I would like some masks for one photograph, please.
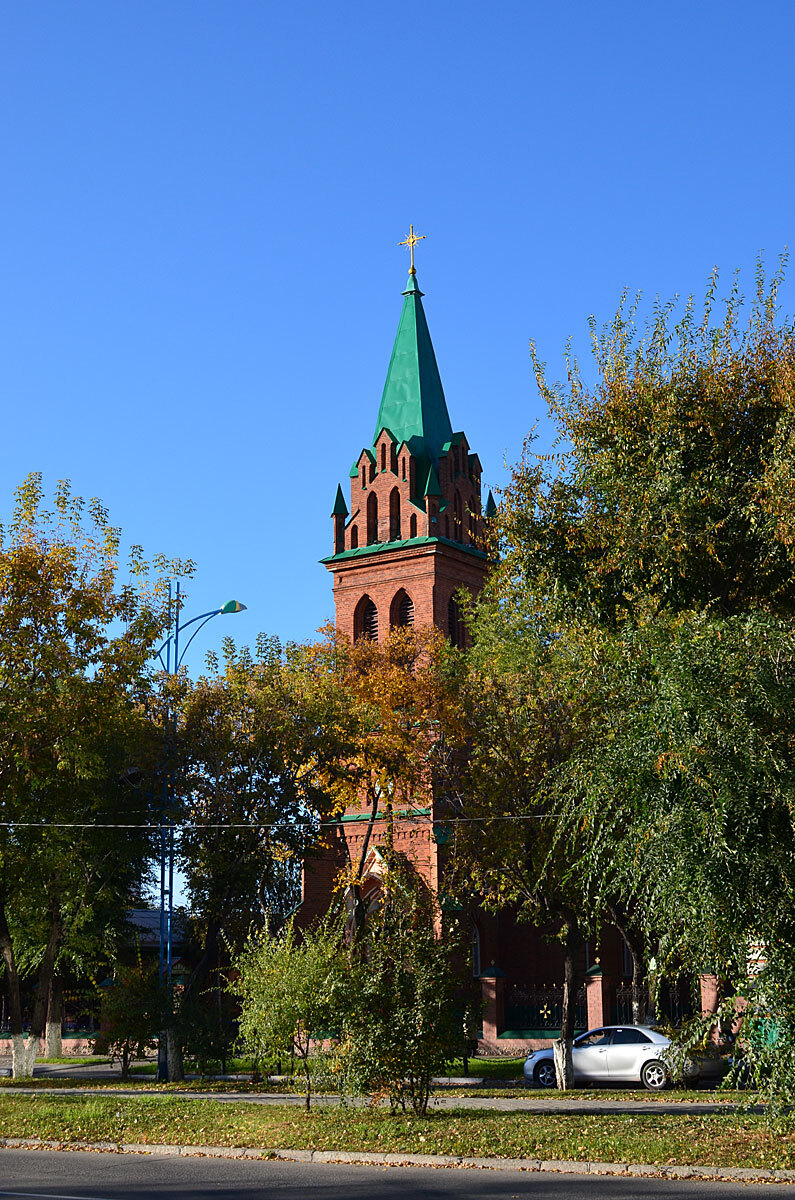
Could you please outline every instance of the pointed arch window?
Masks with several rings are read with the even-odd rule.
[[[410,538],[417,538],[417,519],[416,514],[411,514],[410,519],[409,526]]]
[[[456,601],[455,596],[451,596],[448,605],[448,635],[452,645],[460,648],[464,648],[466,635],[464,623],[461,614],[460,607]]]
[[[399,489],[396,487],[392,489],[390,496],[389,509],[390,524],[389,541],[395,541],[400,540],[401,536],[401,527],[400,494]]]
[[[454,500],[454,538],[458,541],[463,541],[463,521],[462,502],[460,494],[456,489]]]
[[[378,501],[375,492],[371,492],[367,501],[367,544],[372,545],[378,541]]]
[[[382,472],[386,471],[386,444],[382,442],[381,449],[381,468]]]
[[[350,537],[351,543],[351,549],[355,549],[358,548],[359,541],[358,530],[358,526],[354,524],[351,528],[351,533]]]
[[[354,616],[354,636],[355,640],[362,638],[374,641],[378,641],[378,612],[375,604],[369,596],[365,595],[361,599],[356,608]]]
[[[395,596],[391,608],[391,627],[413,627],[415,612],[413,599],[404,589],[400,589]]]
[[[481,971],[481,956],[480,933],[477,925],[473,921],[471,935],[471,964],[472,974],[474,978],[479,978]]]

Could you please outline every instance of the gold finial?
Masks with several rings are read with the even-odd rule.
[[[425,235],[417,235],[414,233],[413,224],[410,224],[410,232],[407,238],[398,245],[405,245],[409,247],[411,256],[410,275],[416,275],[414,263],[414,247],[418,241],[425,240]]]

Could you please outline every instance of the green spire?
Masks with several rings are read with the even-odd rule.
[[[339,516],[347,517],[349,511],[342,492],[341,485],[338,484],[335,500],[331,515],[332,517]]]
[[[453,433],[436,360],[421,299],[422,295],[415,275],[410,275],[404,294],[405,299],[386,379],[374,435],[374,443],[383,428],[387,427],[399,443],[407,442],[412,455],[436,464],[443,445],[451,440]]]
[[[487,519],[492,519],[497,513],[497,508],[491,489],[488,494],[488,498],[486,504],[485,515]]]
[[[427,496],[441,496],[442,493],[437,472],[432,462],[429,468],[427,480],[423,495]]]

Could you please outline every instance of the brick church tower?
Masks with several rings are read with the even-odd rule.
[[[413,262],[372,441],[360,451],[350,471],[350,510],[339,486],[333,509],[333,554],[321,561],[333,574],[337,628],[353,640],[362,637],[384,640],[395,626],[435,624],[459,646],[466,638],[455,595],[464,586],[474,593],[482,586],[489,563],[482,547],[481,466],[462,432],[453,432]],[[368,813],[363,807],[349,808],[328,836],[325,850],[305,860],[300,925],[326,910],[340,869],[358,862],[366,849],[361,891],[363,901],[380,887],[381,862],[378,847],[386,832],[384,819],[378,819],[366,844]],[[439,883],[439,844],[445,834],[434,821],[435,799],[430,793],[405,812],[394,814],[394,847],[405,854],[435,891]],[[485,516],[489,516],[495,503],[489,493]]]
[[[464,636],[454,593],[464,585],[475,593],[482,584],[488,564],[482,548],[481,465],[462,432],[453,431],[413,265],[404,294],[404,303],[371,444],[362,449],[350,470],[350,511],[339,486],[333,510],[334,553],[322,561],[333,574],[337,628],[353,639],[364,636],[382,640],[394,626],[436,624],[458,645]]]

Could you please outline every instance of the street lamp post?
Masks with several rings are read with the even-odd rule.
[[[159,941],[159,983],[165,985],[170,1007],[172,988],[172,937],[174,850],[174,824],[169,809],[170,773],[168,745],[168,711],[164,715],[164,732],[166,740],[166,757],[161,802],[160,843],[160,918]],[[184,623],[180,623],[180,583],[176,582],[174,632],[167,637],[156,653],[165,672],[170,675],[177,673],[192,642],[201,628],[216,616],[237,613],[246,610],[246,605],[234,600],[229,601],[221,607],[199,615]],[[168,1067],[166,1039],[161,1032],[158,1041],[158,1080],[168,1080]],[[180,653],[180,634],[193,625],[197,626]],[[169,582],[169,613],[172,601],[171,586]]]

